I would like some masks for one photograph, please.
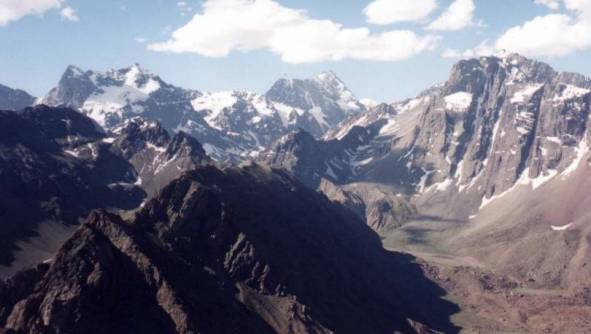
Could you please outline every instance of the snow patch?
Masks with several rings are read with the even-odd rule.
[[[525,87],[518,91],[514,93],[514,94],[510,101],[513,104],[520,103],[524,103],[528,101],[542,86],[543,88],[543,84],[529,84],[531,85],[526,85]]]
[[[523,171],[522,176],[518,182],[519,184],[524,185],[531,185],[534,190],[538,188],[555,177],[558,173],[558,171],[554,169],[551,169],[546,172],[546,174],[543,173],[535,178],[529,178],[529,167]]]
[[[291,115],[293,112],[297,112],[299,114],[303,114],[303,111],[299,110],[299,111],[295,108],[278,102],[274,102],[272,106],[276,109],[279,116],[284,127],[288,127],[290,122]]]
[[[387,123],[380,129],[378,136],[390,136],[395,135],[399,128],[395,119],[391,118],[393,119],[389,119]]]
[[[206,93],[199,97],[191,101],[191,103],[195,111],[209,111],[204,119],[211,127],[220,130],[222,128],[216,124],[216,119],[224,109],[232,107],[237,102],[237,98],[233,92],[229,91],[220,91],[222,92]]]
[[[568,224],[559,226],[551,225],[551,229],[554,231],[562,231],[566,230],[571,227],[574,223],[570,223]]]
[[[139,65],[134,65],[129,69],[125,75],[124,81],[124,85],[138,89],[141,92],[148,95],[157,90],[160,89],[160,85],[157,81],[150,77],[147,82],[141,85],[138,85],[137,82],[140,78],[145,72]]]
[[[571,85],[565,85],[564,89],[563,89],[559,95],[555,96],[553,100],[556,102],[559,102],[573,99],[587,94],[591,92],[591,90]]]
[[[534,190],[540,187],[544,184],[551,180],[558,174],[558,170],[548,170],[546,175],[542,174],[535,178],[529,178],[529,168],[526,168],[522,173],[519,179],[515,182],[513,186],[501,193],[493,196],[489,198],[483,198],[482,202],[479,208],[481,210],[494,201],[502,197],[511,192],[519,186],[531,186],[533,190]]]
[[[587,132],[585,132],[582,139],[579,144],[578,147],[575,148],[576,156],[572,163],[561,173],[563,179],[565,178],[577,169],[585,156],[589,151],[589,147],[587,141]]]
[[[90,118],[94,119],[100,125],[104,127],[106,124],[106,120],[109,115],[115,114],[121,117],[124,107],[138,102],[145,101],[149,96],[136,88],[127,86],[111,86],[102,88],[102,92],[97,92],[90,96],[83,104],[82,108]]]
[[[456,92],[456,93],[449,95],[444,98],[446,105],[446,109],[457,111],[464,111],[469,108],[472,102],[473,96],[471,93],[465,92]]]
[[[73,150],[64,150],[64,152],[68,154],[77,158],[79,157],[79,153]]]
[[[433,173],[436,171],[434,170],[430,170],[428,171],[423,168],[422,169],[423,173],[424,173],[421,177],[418,185],[419,189],[420,194],[421,193],[425,191],[426,187],[427,178]]]
[[[166,151],[166,148],[158,146],[157,146],[154,144],[147,142],[146,145],[148,149],[151,149],[158,153],[162,153]]]

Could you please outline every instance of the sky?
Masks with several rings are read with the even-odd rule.
[[[0,0],[0,84],[22,89],[39,97],[56,85],[67,66],[71,64],[85,69],[103,71],[113,68],[124,68],[137,62],[171,84],[182,87],[209,91],[228,90],[245,90],[263,93],[279,78],[307,78],[326,70],[333,70],[359,98],[367,98],[382,102],[390,102],[411,97],[434,84],[445,81],[451,68],[459,59],[489,55],[504,49],[547,62],[558,70],[578,72],[591,76],[591,0],[272,0],[100,0]]]

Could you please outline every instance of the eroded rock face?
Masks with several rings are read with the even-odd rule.
[[[283,173],[255,166],[220,170],[210,165],[187,173],[164,189],[159,196],[146,204],[131,221],[122,221],[118,216],[97,211],[62,248],[49,269],[26,298],[14,303],[5,325],[9,329],[33,333],[64,332],[114,333],[136,331],[223,333],[243,332],[248,333],[320,333],[324,332],[355,333],[427,332],[433,329],[448,332],[457,331],[449,322],[449,315],[456,311],[455,305],[440,299],[443,291],[424,278],[422,271],[409,257],[383,250],[379,239],[363,222],[348,211]]]

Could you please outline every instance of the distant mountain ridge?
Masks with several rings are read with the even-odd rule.
[[[22,90],[10,88],[1,84],[0,85],[0,110],[19,110],[34,104],[35,98],[26,92]]]
[[[365,112],[365,107],[333,72],[325,72],[312,79],[282,79],[277,81],[267,93],[261,95],[249,92],[204,92],[180,88],[166,83],[158,76],[136,64],[127,68],[102,72],[84,71],[72,65],[67,68],[57,86],[37,102],[53,106],[65,106],[78,109],[109,130],[131,118],[140,116],[148,120],[156,120],[169,131],[184,131],[201,142],[208,154],[217,160],[240,161],[254,156],[275,140],[290,131],[302,128],[317,136],[321,136],[346,118]]]

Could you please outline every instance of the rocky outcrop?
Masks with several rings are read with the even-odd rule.
[[[420,268],[408,256],[384,251],[378,237],[350,212],[281,172],[254,166],[221,169],[209,165],[185,174],[165,188],[158,197],[150,201],[128,222],[105,212],[95,212],[62,248],[49,269],[27,297],[15,303],[5,323],[5,328],[31,333],[62,332],[114,333],[144,331],[166,333],[232,333],[238,331],[246,333],[321,333],[325,332],[354,333],[428,332],[432,330],[456,332],[448,317],[457,310],[454,305],[441,299],[441,290],[424,277]]]

